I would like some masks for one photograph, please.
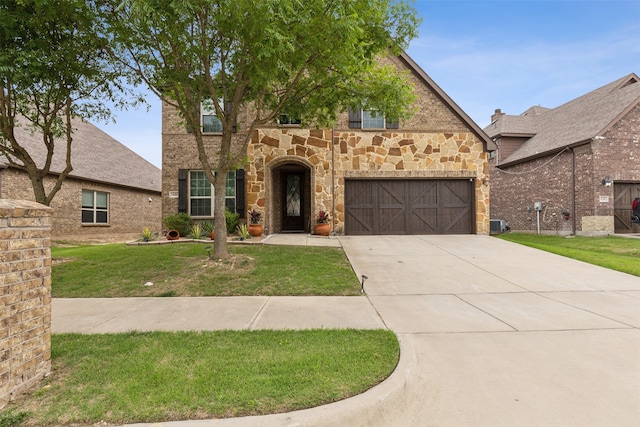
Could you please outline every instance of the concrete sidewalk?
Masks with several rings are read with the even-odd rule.
[[[117,300],[53,300],[53,332],[70,329],[85,332],[158,329],[239,329],[328,327],[390,328],[400,337],[401,359],[395,372],[384,382],[361,395],[326,406],[284,414],[217,420],[156,423],[153,427],[278,426],[608,426],[637,426],[640,419],[640,278],[601,268],[486,236],[395,236],[341,237],[337,240],[343,247],[358,277],[366,274],[365,297],[184,298]]]

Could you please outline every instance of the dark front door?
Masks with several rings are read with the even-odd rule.
[[[304,232],[304,213],[304,193],[303,189],[304,179],[304,172],[298,172],[284,171],[282,177],[283,191],[283,195],[282,230],[293,232]]]

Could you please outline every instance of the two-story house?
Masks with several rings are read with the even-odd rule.
[[[407,54],[387,59],[400,69],[409,71],[417,94],[416,113],[410,121],[392,123],[371,111],[355,110],[342,114],[333,129],[304,129],[286,116],[275,124],[255,130],[248,148],[246,166],[227,175],[226,206],[244,217],[250,209],[262,211],[265,233],[312,232],[319,211],[328,212],[334,233],[352,235],[405,234],[489,234],[489,152],[495,149],[494,143]],[[185,211],[195,219],[212,219],[214,191],[201,169],[193,137],[183,125],[177,112],[165,104],[163,108],[163,165],[162,172],[163,216]],[[218,118],[204,107],[200,110],[206,142],[213,151],[220,138],[221,127]],[[241,115],[250,113],[247,107],[239,117],[235,138],[247,135]]]

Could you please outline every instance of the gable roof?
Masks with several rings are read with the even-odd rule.
[[[615,81],[553,109],[545,109],[541,107],[532,107],[520,116],[502,115],[484,129],[491,137],[506,136],[531,136],[526,142],[500,163],[502,167],[556,152],[567,147],[588,143],[596,137],[602,135],[631,109],[640,103],[640,78],[633,73]]]
[[[486,151],[493,151],[497,149],[495,142],[488,136],[486,132],[482,129],[445,93],[409,55],[404,52],[402,52],[399,56],[423,81],[437,96],[441,98],[444,103],[450,107],[453,111],[483,142]]]
[[[71,153],[73,170],[68,177],[116,185],[160,192],[161,188],[161,170],[144,159],[122,144],[92,124],[81,119],[77,118],[71,121],[74,128]],[[39,167],[44,164],[46,157],[46,151],[40,133],[32,134],[25,126],[27,120],[16,120],[24,125],[15,129],[15,135],[18,142],[26,149]],[[57,138],[51,169],[52,173],[57,174],[63,171],[65,167],[66,147],[66,140]],[[6,159],[0,156],[0,168],[10,167]]]

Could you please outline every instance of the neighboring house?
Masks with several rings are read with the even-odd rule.
[[[418,96],[416,115],[408,122],[389,123],[381,116],[376,117],[368,111],[354,111],[340,115],[334,129],[305,129],[284,116],[279,123],[256,130],[248,149],[248,161],[244,168],[230,173],[227,179],[228,186],[225,196],[228,207],[245,217],[247,210],[257,209],[262,212],[266,233],[313,232],[319,210],[328,212],[334,233],[352,235],[375,234],[489,234],[489,151],[495,148],[493,141],[452,101],[410,57],[403,55],[387,59],[400,69],[409,71]],[[184,128],[176,111],[165,104],[163,111],[163,217],[183,210],[197,219],[210,219],[212,214],[212,188],[201,170],[193,137]],[[202,123],[208,143],[212,148],[220,138],[219,120],[203,109]],[[238,121],[237,138],[246,135],[242,116]]]
[[[497,109],[490,125],[483,130],[497,142],[498,148],[491,162],[491,217],[497,219],[506,220],[512,230],[537,231],[548,233],[590,235],[639,232],[638,224],[631,224],[631,205],[635,197],[640,197],[640,80],[636,74],[630,74],[554,109],[533,107],[519,116],[506,115]]]
[[[161,231],[161,171],[157,168],[90,123],[77,119],[73,121],[74,131],[71,151],[73,171],[67,177],[51,204],[54,209],[51,237],[59,239],[107,237],[111,236],[140,235],[145,225],[156,231]],[[35,200],[31,183],[26,172],[9,166],[5,158],[0,157],[0,198]],[[22,126],[15,129],[16,138],[40,167],[43,163],[46,155],[41,134],[32,134]],[[56,145],[51,169],[52,175],[63,170],[65,166],[66,146],[65,141],[59,141]],[[49,187],[53,185],[54,178],[50,177]]]

